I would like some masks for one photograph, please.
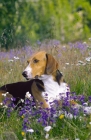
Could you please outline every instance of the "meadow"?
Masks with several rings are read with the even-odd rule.
[[[25,107],[20,110],[14,110],[12,105],[7,108],[2,106],[1,104],[0,113],[0,140],[42,140],[46,139],[51,140],[91,140],[91,117],[90,113],[85,112],[77,110],[71,110],[68,102],[64,100],[64,104],[63,107],[65,107],[60,110],[59,106],[57,109],[57,102],[56,104],[56,108],[52,108],[51,110],[47,109],[44,110],[40,108],[39,110],[33,108],[29,105],[32,101],[32,97],[31,96],[31,100],[26,99],[25,106]],[[3,84],[11,83],[19,81],[25,81],[25,80],[22,75],[22,73],[24,69],[27,65],[27,59],[35,52],[42,50],[44,50],[53,55],[57,60],[59,64],[59,68],[60,70],[63,74],[66,81],[69,85],[71,89],[71,95],[74,100],[83,106],[90,106],[91,104],[91,49],[91,38],[90,38],[85,42],[78,42],[65,44],[61,44],[59,41],[55,40],[46,41],[41,43],[42,42],[37,42],[37,43],[34,47],[30,46],[26,46],[22,48],[12,49],[8,51],[4,50],[0,50],[0,86],[5,85]],[[26,108],[26,104],[28,105]]]

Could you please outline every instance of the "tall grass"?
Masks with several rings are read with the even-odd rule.
[[[63,72],[64,77],[66,81],[69,85],[71,89],[71,92],[75,92],[78,95],[84,95],[87,97],[91,95],[91,60],[90,62],[91,52],[90,41],[87,42],[89,43],[83,42],[77,42],[73,44],[69,43],[70,44],[60,45],[62,44],[56,41],[49,41],[51,42],[47,42],[41,43],[39,47],[37,45],[37,49],[30,47],[25,47],[21,49],[11,50],[7,52],[3,51],[0,52],[0,86],[1,86],[8,83],[20,81],[24,81],[25,80],[22,75],[22,73],[24,69],[27,65],[26,61],[33,53],[42,50],[44,50],[51,54],[56,58],[59,63],[59,68],[61,72]],[[83,115],[83,116],[71,119],[64,117],[62,119],[58,118],[56,122],[52,123],[52,129],[48,132],[50,136],[49,136],[48,140],[90,140],[91,138],[91,116],[89,115]],[[41,124],[36,122],[35,119],[32,119],[31,124],[31,128],[34,129],[34,133],[23,133],[22,130],[23,117],[18,115],[17,111],[14,110],[11,114],[11,116],[7,118],[6,110],[8,109],[2,108],[0,110],[0,140],[12,140],[16,139],[19,140],[23,140],[24,138],[28,140],[44,140],[45,138],[46,132],[42,129],[44,129],[42,125]]]

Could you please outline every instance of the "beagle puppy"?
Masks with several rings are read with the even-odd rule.
[[[10,92],[8,93],[17,99],[16,100],[14,103],[17,104],[19,100],[20,99],[24,99],[27,91],[28,91],[32,94],[37,107],[42,101],[42,107],[45,108],[50,108],[50,102],[51,104],[54,100],[58,100],[58,103],[62,97],[62,99],[65,98],[67,96],[67,92],[70,92],[70,90],[67,84],[64,82],[62,73],[59,70],[58,62],[57,62],[53,56],[49,54],[44,51],[40,51],[29,58],[27,62],[28,62],[28,66],[25,69],[22,74],[28,81],[24,82],[20,82],[8,84],[5,85],[0,88],[0,99],[2,99],[2,93]]]
[[[41,92],[41,97],[47,102],[48,106],[49,107],[50,107],[50,103],[54,101],[55,100],[60,100],[60,98],[64,98],[68,95],[65,93],[70,92],[70,89],[66,83],[64,82],[63,77],[63,76],[59,70],[58,62],[57,62],[53,56],[49,54],[44,51],[39,51],[41,52],[36,53],[28,59],[28,65],[25,69],[22,74],[27,80],[30,80],[32,78],[36,78],[42,80],[44,84],[44,89],[46,90]],[[40,100],[38,96],[37,98],[34,92],[34,96],[36,100],[37,99],[40,103]],[[45,101],[41,101],[44,103],[42,104],[46,104],[43,102]],[[43,105],[45,106],[47,105]]]

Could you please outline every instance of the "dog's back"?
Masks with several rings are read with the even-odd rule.
[[[39,99],[35,99],[34,95],[37,94],[40,96],[41,95],[41,91],[44,91],[44,85],[42,81],[38,79],[31,79],[31,80],[24,82],[20,82],[8,84],[5,85],[0,88],[0,102],[2,102],[2,100],[6,97],[3,95],[7,95],[8,97],[12,97],[12,96],[17,99],[16,102],[14,102],[16,105],[17,103],[20,99],[24,99],[27,91],[28,92],[34,97],[34,100],[38,100]],[[8,92],[10,94],[5,94]],[[34,93],[35,92],[37,93]]]

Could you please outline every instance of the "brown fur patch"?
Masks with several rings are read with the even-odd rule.
[[[32,89],[32,94],[35,100],[37,108],[39,105],[40,107],[40,103],[42,103],[41,107],[44,108],[49,108],[49,107],[46,101],[42,96],[40,91],[38,89],[35,82],[33,82],[32,88],[31,91]]]
[[[54,58],[52,55],[48,54],[46,54],[47,61],[46,70],[46,74],[53,74],[58,68],[58,63]]]

